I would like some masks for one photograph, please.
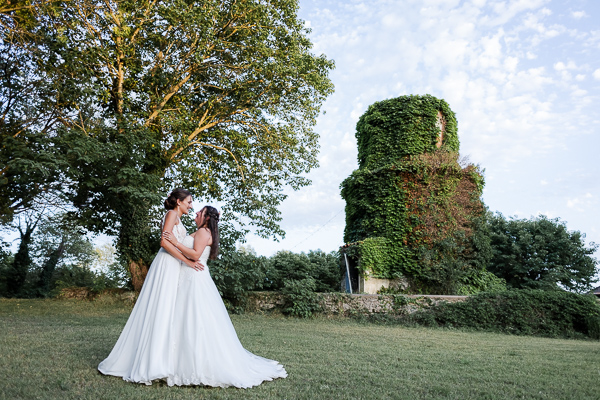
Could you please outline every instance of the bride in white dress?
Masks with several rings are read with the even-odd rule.
[[[238,338],[220,295],[210,275],[207,265],[207,259],[215,259],[218,253],[219,241],[218,224],[219,214],[215,208],[206,205],[196,216],[195,221],[199,228],[192,236],[187,236],[182,240],[166,231],[162,237],[169,240],[188,258],[197,259],[205,268],[201,272],[182,264],[179,276],[179,284],[173,322],[173,337],[175,345],[172,361],[172,369],[167,379],[168,385],[202,385],[222,387],[232,386],[240,388],[246,388],[258,385],[262,382],[287,376],[285,369],[278,362],[257,356],[244,349]]]
[[[99,364],[98,369],[102,374],[118,376],[127,381],[143,383],[150,385],[152,380],[165,378],[171,375],[173,348],[173,316],[181,311],[175,308],[181,265],[185,265],[186,270],[196,272],[203,269],[201,263],[187,258],[169,241],[161,239],[161,248],[151,265],[136,303],[120,336],[109,356]],[[184,189],[175,189],[165,201],[165,207],[168,211],[163,220],[161,228],[163,232],[172,232],[173,237],[184,240],[187,233],[180,220],[181,215],[188,214],[192,207],[192,198],[190,192]]]

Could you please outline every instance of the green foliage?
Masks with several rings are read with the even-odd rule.
[[[514,288],[557,289],[561,287],[580,293],[590,291],[600,263],[592,256],[599,246],[591,242],[587,247],[584,241],[585,235],[577,231],[568,231],[565,223],[558,219],[549,219],[544,216],[528,219],[507,219],[501,214],[489,215],[489,228],[493,255],[487,269],[505,280],[509,286]]]
[[[227,246],[217,260],[211,261],[210,266],[211,275],[229,310],[235,313],[243,312],[247,301],[248,292],[260,289],[286,292],[291,296],[286,298],[291,302],[288,309],[300,310],[306,306],[301,304],[302,296],[306,295],[306,304],[313,304],[316,298],[313,292],[332,292],[339,291],[342,273],[337,252],[326,253],[319,250],[300,254],[282,251],[269,258],[258,256],[250,249],[242,248],[237,250]],[[288,311],[293,315],[300,315],[295,311]]]
[[[334,251],[329,253],[319,250],[312,250],[307,253],[307,255],[313,271],[311,276],[315,279],[317,292],[336,292],[340,291],[340,283],[344,275],[344,270],[340,264],[340,258],[339,253]]]
[[[33,282],[29,294],[44,297],[50,293],[56,280],[54,273],[56,268],[70,263],[80,265],[90,265],[96,256],[93,245],[90,240],[85,234],[86,232],[76,225],[69,219],[67,214],[56,214],[45,216],[40,216],[40,222],[32,241],[31,248],[31,254],[35,261],[35,265],[30,273],[35,276],[30,277]]]
[[[511,290],[498,293],[482,293],[469,297],[465,302],[445,303],[432,307],[427,310],[417,312],[409,317],[410,321],[429,326],[439,326],[456,328],[461,327],[525,335],[534,335],[556,337],[589,337],[600,340],[600,304],[593,295],[583,295],[562,291],[524,290]]]
[[[98,272],[94,271],[87,265],[68,264],[58,268],[53,277],[53,290],[49,293],[53,297],[58,295],[62,289],[72,287],[87,287],[93,292],[99,292],[105,289],[118,287],[118,280],[113,276],[104,272]]]
[[[283,310],[284,313],[293,316],[304,318],[308,318],[313,316],[313,314],[321,310],[319,299],[315,292],[317,287],[315,279],[311,277],[296,280],[286,279],[283,282],[283,287],[281,291],[285,298],[285,302]]]
[[[44,297],[55,296],[62,288],[76,286],[88,287],[94,291],[100,291],[107,288],[130,287],[130,279],[125,266],[114,258],[114,248],[110,246],[109,256],[103,256],[101,249],[94,249],[93,245],[85,233],[64,215],[55,214],[53,215],[37,215],[27,220],[24,228],[19,227],[22,233],[19,252],[13,256],[7,249],[0,251],[0,295],[14,297]],[[15,259],[20,260],[27,259],[26,268],[21,268],[19,291],[9,291],[9,284],[14,281]]]
[[[414,263],[413,254],[409,248],[405,246],[398,246],[393,240],[383,237],[369,237],[344,249],[348,256],[358,259],[357,268],[364,274],[368,274],[375,277],[392,279],[401,278],[407,270],[411,270],[410,266]]]
[[[247,292],[261,289],[265,280],[265,273],[268,261],[266,257],[246,252],[234,250],[230,250],[222,253],[218,259],[211,261],[209,266],[211,275],[228,309],[233,312],[239,313],[244,310],[247,299]]]
[[[349,255],[358,259],[358,269],[375,277],[393,279],[403,276],[411,281],[411,291],[440,294],[456,293],[464,284],[463,277],[474,273],[469,269],[483,270],[491,254],[485,222],[481,217],[485,212],[480,198],[483,180],[480,170],[471,164],[462,169],[458,162],[458,155],[440,150],[430,154],[406,157],[389,166],[377,170],[359,169],[342,183],[342,196],[346,201],[346,226],[344,240],[349,243],[344,250]]]
[[[328,253],[318,250],[307,253],[294,253],[287,251],[281,251],[272,256],[269,261],[264,288],[268,290],[282,290],[285,286],[285,281],[297,281],[311,278],[315,283],[315,291],[320,292],[336,292],[340,290],[340,283],[343,276],[343,271],[339,263],[339,257],[336,252]]]
[[[507,290],[506,281],[503,279],[486,270],[482,270],[470,269],[462,278],[461,284],[458,288],[456,292],[457,295],[471,295],[483,292],[497,293]]]
[[[207,1],[192,6],[173,0],[162,2],[123,1],[99,3],[84,0],[75,2],[40,2],[27,7],[29,17],[23,20],[13,18],[1,38],[15,38],[16,55],[25,57],[32,76],[48,83],[47,94],[35,97],[48,101],[35,103],[36,113],[52,113],[52,124],[47,125],[60,173],[52,175],[65,181],[64,192],[77,208],[77,217],[88,229],[117,236],[119,253],[134,269],[148,263],[156,251],[153,214],[163,195],[175,186],[187,187],[202,201],[214,200],[225,203],[222,218],[255,225],[260,236],[282,235],[278,205],[285,197],[284,189],[287,185],[296,190],[310,182],[302,175],[317,165],[318,136],[313,129],[323,101],[334,90],[328,75],[334,64],[324,56],[312,54],[308,31],[297,15],[298,1]]]
[[[358,154],[359,168],[373,170],[396,163],[400,159],[408,155],[416,155],[433,152],[436,148],[440,130],[444,127],[442,147],[449,151],[458,152],[459,145],[455,115],[444,100],[438,99],[430,95],[421,96],[409,95],[377,102],[369,106],[368,110],[362,115],[357,124],[356,131],[358,146]],[[441,113],[442,118],[437,117]]]
[[[487,271],[486,266],[492,254],[484,218],[473,219],[473,228],[470,237],[466,237],[465,231],[457,231],[452,235],[434,243],[430,246],[420,246],[418,253],[419,265],[421,269],[421,274],[418,278],[410,277],[412,291],[418,293],[432,293],[446,295],[457,294],[462,295],[473,294],[484,291],[497,291],[506,290],[506,284],[504,280]]]
[[[57,152],[70,164],[65,174],[71,184],[69,188],[72,194],[71,200],[77,208],[77,212],[73,215],[83,226],[94,232],[103,232],[117,237],[117,250],[124,260],[142,261],[149,264],[159,248],[158,225],[155,220],[161,218],[152,214],[152,207],[162,200],[160,192],[161,185],[159,173],[153,164],[154,157],[146,152],[154,142],[150,132],[129,130],[127,135],[119,135],[117,130],[106,127],[90,135],[74,131],[64,131],[56,140]]]
[[[6,279],[8,271],[12,264],[14,256],[10,251],[10,244],[5,242],[0,239],[0,296],[4,296],[7,290],[6,286],[7,284]]]
[[[5,282],[5,295],[8,297],[17,297],[22,295],[23,287],[25,284],[27,274],[32,265],[32,261],[29,248],[31,243],[32,236],[38,222],[26,221],[24,230],[20,225],[18,228],[20,235],[20,242],[18,250],[14,256],[11,264],[5,269],[3,281]]]
[[[32,54],[18,45],[14,32],[4,26],[0,33],[0,100],[0,164],[0,223],[5,224],[10,223],[14,217],[25,210],[36,206],[36,197],[57,192],[59,188],[59,171],[62,165],[60,159],[53,155],[52,142],[47,133],[56,121],[57,117],[51,106],[53,100],[50,95],[51,82],[46,80],[42,74],[36,72]]]
[[[356,259],[359,270],[374,277],[391,279],[403,277],[409,281],[411,292],[455,294],[460,291],[474,292],[488,286],[476,276],[485,276],[485,261],[490,258],[489,241],[480,231],[485,227],[479,220],[485,211],[481,198],[484,182],[483,173],[478,166],[468,164],[461,166],[458,157],[459,143],[455,116],[446,102],[429,95],[421,96],[405,96],[374,103],[359,120],[356,130],[359,168],[341,184],[341,193],[346,202],[345,252]]]

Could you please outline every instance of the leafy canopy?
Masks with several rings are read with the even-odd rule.
[[[489,216],[489,228],[493,255],[487,269],[505,280],[510,287],[517,288],[544,289],[557,289],[562,287],[572,291],[583,292],[590,290],[598,269],[598,260],[592,257],[598,247],[596,243],[585,244],[585,235],[577,231],[567,231],[566,223],[558,219],[550,219],[544,216],[528,219],[505,218],[501,213]]]
[[[34,105],[41,116],[51,111],[52,123],[42,132],[53,140],[46,148],[61,162],[59,170],[51,176],[62,183],[67,197],[77,207],[79,220],[92,230],[117,235],[119,252],[134,263],[147,263],[156,247],[151,244],[153,214],[165,193],[177,186],[186,187],[202,200],[224,202],[224,218],[255,226],[261,236],[282,235],[278,205],[285,197],[283,190],[286,185],[296,190],[310,182],[301,175],[317,165],[318,137],[313,128],[323,100],[334,90],[328,75],[334,64],[325,57],[312,54],[307,29],[297,16],[298,2],[285,0],[263,1],[254,0],[156,1],[111,0],[99,3],[88,0],[76,0],[68,2],[44,1],[22,7],[18,10],[0,9],[5,30],[3,40],[12,42],[28,59],[34,76],[47,83],[45,99],[51,100]],[[41,133],[39,124],[30,128]]]

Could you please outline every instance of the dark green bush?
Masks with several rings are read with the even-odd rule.
[[[6,280],[8,272],[10,267],[13,262],[14,257],[10,251],[9,244],[0,240],[0,296],[5,296],[7,289],[7,284]]]
[[[594,296],[577,294],[563,291],[523,290],[512,290],[496,293],[480,293],[470,297],[465,302],[451,303],[444,303],[410,315],[407,320],[424,326],[462,327],[523,335],[533,335],[553,337],[588,337],[600,340],[600,304]]]
[[[335,252],[328,253],[318,250],[307,253],[294,253],[287,251],[280,251],[270,258],[266,274],[266,278],[264,288],[268,290],[283,290],[286,281],[301,280],[311,278],[315,281],[315,291],[320,292],[336,292],[340,291],[340,283],[343,276],[343,270],[340,266],[339,255]]]
[[[58,295],[61,289],[69,287],[86,287],[91,289],[92,291],[97,292],[110,288],[116,288],[120,287],[118,279],[109,272],[97,272],[84,265],[69,264],[58,267],[54,272],[50,284],[52,290],[48,293],[40,293],[38,289],[33,284],[27,297],[36,297],[49,295],[54,296]],[[32,281],[38,281],[35,277],[36,273],[35,270],[32,274]]]
[[[339,291],[343,272],[339,264],[339,256],[336,252],[328,253],[320,251],[311,251],[307,254],[282,251],[269,258],[258,256],[250,249],[242,248],[238,250],[225,248],[218,260],[210,262],[211,275],[220,292],[227,307],[230,311],[238,313],[244,311],[249,291],[264,290],[281,291],[287,294],[288,304],[286,313],[291,315],[306,316],[313,313],[314,292],[330,292]]]
[[[316,290],[316,282],[314,278],[310,277],[298,280],[285,280],[283,288],[281,290],[285,297],[285,302],[283,312],[286,314],[298,317],[307,318],[313,316],[314,313],[321,310],[319,299],[315,292]]]
[[[263,256],[257,256],[249,252],[234,250],[221,253],[219,259],[210,262],[209,266],[212,277],[228,309],[233,312],[238,313],[243,311],[245,307],[247,299],[247,295],[249,291],[262,289],[265,279],[265,273],[267,266],[267,258]]]

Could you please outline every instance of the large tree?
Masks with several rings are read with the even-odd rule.
[[[581,292],[589,291],[595,281],[594,277],[598,271],[598,261],[592,256],[599,246],[593,243],[586,245],[584,240],[585,235],[578,231],[569,231],[564,222],[559,219],[549,219],[544,216],[528,219],[506,219],[501,213],[489,215],[490,236],[493,255],[486,269],[506,280],[509,287],[518,288],[547,289],[565,288],[572,291]]]
[[[202,199],[225,202],[224,216],[255,225],[261,235],[282,235],[277,207],[285,197],[283,190],[286,185],[296,189],[309,183],[301,175],[317,165],[318,135],[312,130],[323,100],[333,90],[327,74],[334,64],[323,56],[313,56],[304,23],[297,17],[298,1],[225,0],[190,1],[124,0],[74,0],[67,2],[39,2],[27,10],[36,22],[20,28],[36,43],[25,47],[35,59],[36,75],[52,83],[53,108],[60,123],[52,133],[57,159],[66,160],[69,166],[61,177],[82,221],[91,229],[117,235],[119,252],[129,261],[134,286],[140,287],[151,255],[156,249],[152,236],[151,215],[162,194],[175,186],[186,186]]]

